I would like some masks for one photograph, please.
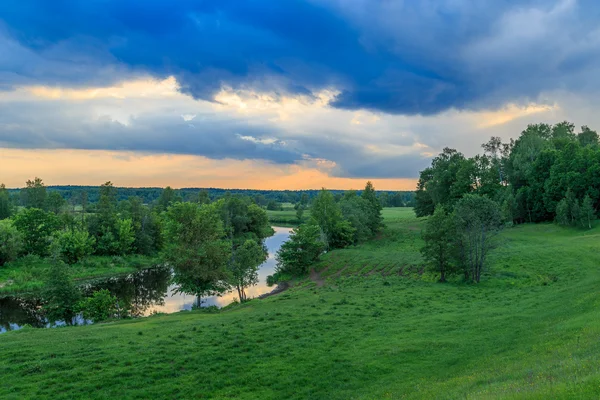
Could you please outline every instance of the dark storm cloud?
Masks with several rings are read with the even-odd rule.
[[[310,93],[323,88],[334,88],[341,92],[331,105],[345,109],[366,109],[397,114],[434,114],[450,108],[475,109],[534,99],[542,92],[558,88],[588,91],[597,89],[600,43],[595,35],[600,6],[594,1],[553,1],[533,0],[493,2],[474,0],[433,0],[429,1],[239,0],[173,1],[109,0],[89,1],[3,0],[0,5],[0,18],[4,26],[0,48],[7,57],[0,59],[0,89],[24,82],[79,85],[120,80],[138,73],[150,73],[157,77],[176,76],[184,93],[210,101],[222,85],[288,93]]]

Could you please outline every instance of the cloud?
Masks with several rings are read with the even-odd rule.
[[[149,74],[160,79],[175,75],[182,92],[199,99],[214,101],[223,88],[287,96],[313,96],[326,90],[336,93],[330,104],[339,109],[362,110],[405,115],[433,115],[449,110],[478,110],[499,108],[510,102],[521,105],[538,100],[541,94],[559,89],[588,94],[598,89],[600,34],[596,21],[600,15],[600,5],[590,0],[483,2],[476,0],[389,1],[293,0],[288,1],[254,0],[158,1],[112,0],[82,2],[31,0],[26,2],[4,1],[0,6],[0,14],[4,27],[0,32],[0,87],[6,89],[21,85],[103,86]]]

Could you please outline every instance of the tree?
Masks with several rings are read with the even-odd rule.
[[[569,188],[566,193],[564,198],[557,204],[556,209],[556,215],[555,219],[558,224],[565,226],[574,226],[578,224],[582,221],[582,217],[581,208],[578,201],[575,197],[572,191]],[[593,212],[593,207],[590,200],[590,207]]]
[[[483,196],[469,194],[466,195],[456,203],[455,209],[457,232],[461,240],[463,249],[462,258],[463,267],[467,270],[471,279],[475,282],[480,283],[481,275],[486,266],[486,257],[490,250],[494,247],[495,241],[495,236],[499,230],[501,222],[501,215],[497,203]]]
[[[151,212],[147,207],[143,205],[141,198],[134,196],[128,199],[124,205],[124,216],[132,221],[132,227],[134,234],[134,241],[132,245],[132,251],[138,254],[150,255],[154,254],[162,248],[162,242],[161,221],[159,216],[155,213]]]
[[[351,195],[346,196],[338,203],[344,219],[348,221],[354,229],[353,238],[353,243],[359,243],[369,239],[373,236],[373,231],[370,229],[374,211],[370,204],[365,198],[357,196],[355,192]]]
[[[68,269],[65,264],[60,261],[55,261],[46,278],[45,289],[42,295],[44,302],[43,309],[50,322],[63,321],[70,325],[76,312],[78,302],[81,296],[80,292],[74,284],[69,274]]]
[[[122,255],[128,254],[132,251],[132,246],[135,240],[135,236],[131,219],[121,219],[117,221],[118,241],[119,254]]]
[[[60,193],[56,191],[53,191],[47,196],[46,207],[47,210],[56,214],[59,214],[62,210],[66,202],[60,194]]]
[[[23,247],[23,239],[21,233],[13,225],[12,221],[7,219],[3,220],[0,220],[0,266],[2,266],[6,263],[14,260],[17,258]]]
[[[222,284],[229,279],[227,266],[231,258],[231,242],[225,239],[225,232],[216,204],[199,206],[193,203],[176,203],[169,208],[166,217],[165,235],[167,244],[164,253],[165,260],[174,270],[174,280],[179,286],[179,290],[183,292],[197,295],[199,299],[204,296],[221,293],[227,289],[227,285]]]
[[[581,146],[585,147],[586,146],[593,146],[597,147],[599,143],[599,137],[597,132],[593,130],[586,126],[582,126],[581,131],[577,136],[577,138]]]
[[[181,199],[173,189],[168,185],[161,193],[159,198],[157,201],[157,206],[160,211],[164,211],[172,204],[176,202],[181,201]]]
[[[277,264],[276,269],[276,273],[281,274],[289,274],[295,276],[301,276],[307,273],[311,265],[318,261],[326,246],[322,240],[319,226],[312,224],[303,224],[294,229],[289,238],[280,248],[276,255]]]
[[[201,204],[210,204],[211,201],[209,193],[207,190],[201,190],[198,194],[198,203]]]
[[[61,259],[68,264],[74,264],[80,261],[86,257],[92,254],[94,248],[95,240],[87,231],[80,229],[64,231],[55,236],[58,243],[58,249]]]
[[[36,208],[40,209],[45,210],[47,203],[47,195],[46,188],[41,178],[35,177],[33,181],[29,180],[26,182],[26,186],[21,192],[23,205],[27,208]]]
[[[344,220],[343,215],[339,206],[335,201],[332,193],[323,188],[315,199],[311,208],[311,213],[314,224],[319,226],[325,238],[325,244],[327,249],[340,248],[346,247],[354,242],[354,229],[348,220]]]
[[[4,184],[0,184],[0,221],[9,218],[12,214],[12,208],[9,193]]]
[[[258,269],[261,264],[267,260],[268,253],[264,246],[250,239],[244,242],[244,244],[236,248],[232,260],[229,265],[231,275],[229,281],[232,286],[237,290],[240,302],[243,302],[247,300],[245,289],[258,283]]]
[[[59,221],[55,214],[46,212],[40,209],[34,208],[29,208],[20,211],[14,218],[14,225],[23,237],[24,247],[23,249],[26,254],[34,254],[43,257],[48,255],[49,246],[51,243],[51,238],[60,225]]]
[[[443,206],[437,206],[433,215],[428,218],[423,235],[423,239],[425,243],[421,251],[425,260],[431,265],[436,272],[440,274],[440,282],[446,282],[446,277],[448,273],[452,272],[451,260],[454,252],[454,238],[456,230],[453,215],[447,214]]]
[[[592,227],[592,222],[596,220],[597,216],[594,208],[592,200],[588,194],[584,198],[580,211],[581,224],[585,227],[586,225],[590,230]]]
[[[296,207],[296,217],[297,221],[301,223],[302,221],[305,209],[305,206],[301,203],[297,203],[295,209]]]
[[[376,234],[380,230],[383,225],[383,219],[381,215],[382,207],[376,194],[375,189],[372,183],[368,181],[360,197],[364,199],[369,203],[370,207],[367,224],[372,234]]]
[[[274,200],[270,200],[267,204],[267,210],[274,211],[279,211],[282,209],[281,204]]]

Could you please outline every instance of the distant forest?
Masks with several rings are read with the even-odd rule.
[[[217,200],[229,194],[233,196],[237,195],[251,197],[259,206],[267,206],[269,202],[288,203],[298,203],[305,193],[311,201],[319,194],[320,190],[303,190],[299,191],[283,190],[222,189],[218,188],[183,188],[173,190],[175,196],[184,201],[194,201],[199,198],[200,192],[206,192],[211,201]],[[60,194],[62,198],[70,204],[81,204],[82,192],[87,194],[86,202],[90,204],[96,204],[100,197],[100,186],[46,186],[49,193],[55,192]],[[144,204],[151,204],[156,203],[165,189],[161,188],[135,188],[117,187],[117,200],[122,201],[134,197],[140,198]],[[382,207],[414,207],[415,192],[411,191],[376,191]],[[20,203],[20,189],[8,189],[14,203]],[[346,191],[342,190],[331,190],[332,194],[339,200]]]

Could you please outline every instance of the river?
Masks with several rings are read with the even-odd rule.
[[[121,301],[132,305],[132,314],[137,317],[146,316],[156,313],[172,313],[191,309],[197,302],[196,296],[177,293],[177,287],[171,284],[171,271],[167,269],[148,269],[124,276],[120,276],[91,282],[82,287],[85,294],[91,294],[94,290],[108,289]],[[51,327],[40,312],[40,301],[35,299],[24,299],[16,297],[0,298],[0,333],[21,328],[25,323],[35,327]],[[267,286],[266,279],[268,275],[272,275],[276,264],[275,255],[279,248],[290,236],[291,228],[273,227],[275,234],[264,241],[269,253],[267,261],[261,265],[258,272],[260,283],[247,289],[248,298],[253,298],[269,292],[274,289]],[[223,307],[234,301],[238,293],[234,291],[219,297],[215,296],[201,299],[203,307],[212,306]],[[80,324],[87,323],[79,317],[74,323]],[[55,325],[64,325],[63,321]]]

